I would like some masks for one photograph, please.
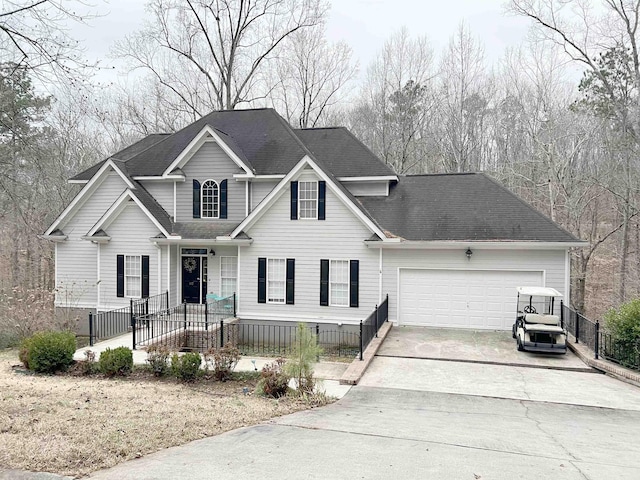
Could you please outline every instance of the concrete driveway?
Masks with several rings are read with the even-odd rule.
[[[329,406],[289,415],[258,426],[241,429],[159,452],[92,475],[96,479],[264,479],[328,479],[359,478],[363,479],[414,478],[486,480],[495,479],[639,479],[640,473],[640,389],[597,373],[419,359],[377,357],[360,383],[341,400]]]
[[[501,331],[478,331],[458,329],[449,329],[422,327],[394,327],[389,333],[385,341],[377,353],[378,356],[389,357],[435,359],[515,365],[544,368],[553,368],[569,370],[586,371],[591,370],[575,355],[569,351],[564,355],[538,354],[517,351],[515,340],[511,337],[511,332]]]

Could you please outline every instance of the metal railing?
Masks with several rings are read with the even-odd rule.
[[[216,341],[212,340],[219,323],[225,319],[235,317],[236,299],[234,295],[204,304],[190,304],[186,303],[154,312],[140,314],[132,316],[134,350],[138,346],[147,346],[159,343],[176,350],[189,349],[204,351],[217,345]],[[192,344],[203,347],[188,347]]]
[[[93,346],[96,341],[103,340],[124,334],[128,332],[131,325],[131,310],[129,306],[105,312],[101,312],[94,314],[89,312],[89,345]]]
[[[360,341],[359,356],[360,360],[363,360],[363,353],[373,338],[377,337],[378,331],[384,322],[388,321],[388,294],[384,301],[378,306],[377,304],[374,310],[365,320],[360,322]]]
[[[593,321],[578,312],[561,303],[561,321],[565,329],[575,337],[575,343],[581,342],[593,350],[595,360],[601,358],[600,357],[628,368],[640,371],[640,338],[633,341],[626,341],[618,338],[610,332],[601,328],[599,321]]]
[[[99,312],[95,314],[89,312],[89,343],[92,347],[96,341],[103,340],[127,333],[131,328],[133,324],[133,318],[142,315],[147,315],[162,311],[167,309],[169,300],[168,291],[154,296],[140,299],[130,299],[128,306],[104,312]]]
[[[176,314],[172,312],[165,318],[154,318],[138,332],[145,330],[154,333],[141,341],[139,345],[161,345],[172,351],[195,351],[204,353],[213,348],[220,348],[230,343],[237,347],[241,354],[261,356],[288,356],[293,352],[298,338],[298,324],[255,323],[221,318],[216,321],[197,319],[184,310],[183,306],[178,306]],[[306,325],[311,334],[315,334],[316,344],[322,348],[324,357],[355,357],[359,351],[360,339],[357,326],[339,326],[335,324],[311,323]]]

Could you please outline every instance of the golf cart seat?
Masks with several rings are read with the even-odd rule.
[[[524,330],[527,332],[550,333],[564,334],[562,327],[555,325],[544,324],[536,323],[532,324],[527,322],[524,326]]]
[[[524,315],[525,322],[528,324],[534,324],[555,325],[559,325],[560,321],[559,316],[546,314],[529,313]]]

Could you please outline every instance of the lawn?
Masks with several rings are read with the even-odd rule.
[[[256,380],[251,378],[223,383],[208,381],[186,384],[151,378],[113,379],[66,376],[43,376],[26,373],[20,368],[16,350],[0,350],[0,465],[5,468],[52,472],[72,476],[80,476],[162,449],[264,421],[268,419],[308,408],[306,403],[290,398],[276,400],[243,394],[243,386],[252,391]],[[222,461],[226,454],[220,451]]]

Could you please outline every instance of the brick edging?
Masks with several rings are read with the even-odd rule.
[[[608,361],[600,359],[596,360],[594,357],[594,352],[582,344],[578,343],[575,343],[575,337],[569,334],[567,337],[567,345],[571,351],[577,355],[584,363],[591,367],[614,376],[622,378],[638,384],[640,386],[640,372],[635,372]]]
[[[393,326],[392,322],[385,322],[378,332],[378,338],[373,338],[363,353],[363,360],[355,359],[351,363],[340,379],[339,383],[342,385],[356,385],[359,381],[365,372],[375,356],[382,343]]]

